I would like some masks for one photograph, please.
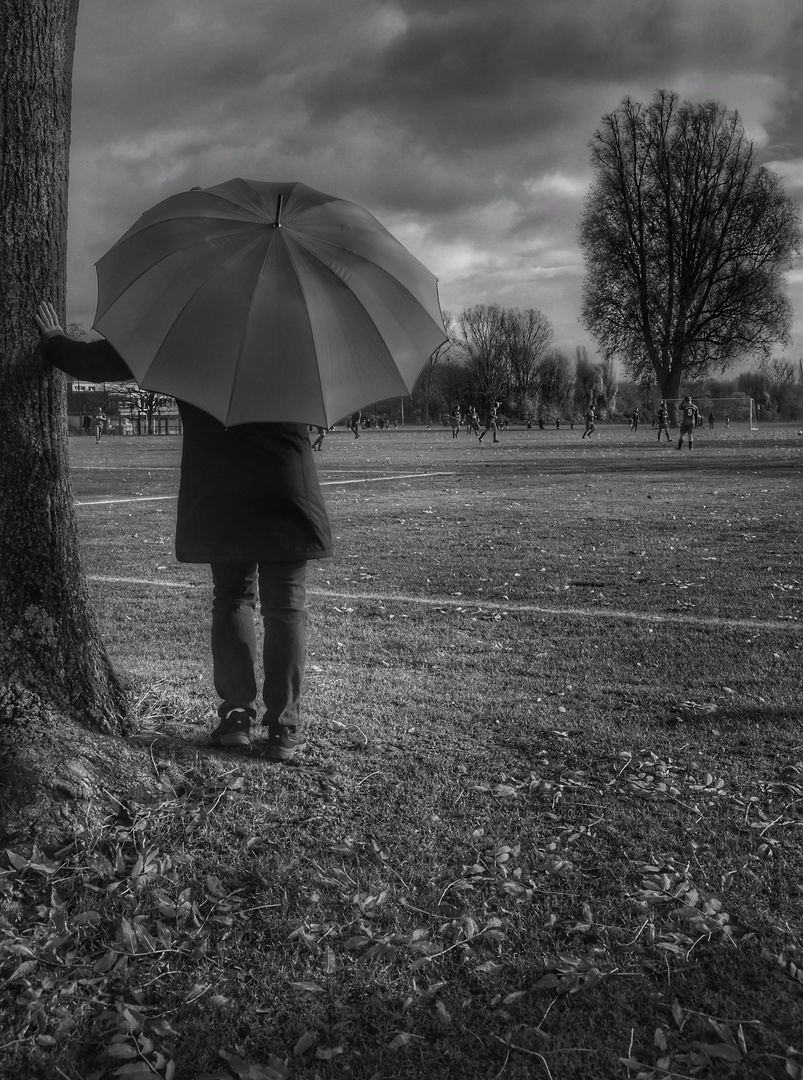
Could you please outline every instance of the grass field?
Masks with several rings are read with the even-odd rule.
[[[657,443],[654,431],[603,426],[591,442],[579,430],[502,432],[498,446],[441,429],[332,434],[316,457],[336,538],[336,557],[310,566],[311,637],[305,705],[310,743],[301,763],[285,766],[204,746],[216,700],[210,678],[208,569],[175,563],[172,546],[180,441],[175,437],[72,439],[71,459],[86,570],[109,654],[135,691],[145,766],[163,777],[166,797],[157,807],[131,807],[51,861],[12,860],[5,884],[22,898],[2,931],[18,946],[4,1049],[12,1076],[104,1078],[109,1076],[355,1078],[803,1077],[803,672],[802,438],[794,427],[700,432],[692,452]]]

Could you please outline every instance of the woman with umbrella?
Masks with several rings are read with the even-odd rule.
[[[435,278],[367,210],[299,183],[272,183],[236,178],[219,185],[179,192],[146,211],[98,263],[98,304],[94,326],[106,340],[86,342],[66,338],[51,304],[42,302],[35,315],[48,360],[75,377],[95,381],[136,380],[140,385],[175,397],[182,420],[183,442],[176,534],[177,560],[210,564],[213,585],[212,646],[215,688],[221,700],[212,744],[249,747],[257,694],[254,614],[258,598],[265,627],[262,694],[268,758],[287,762],[305,745],[300,713],[307,626],[305,579],[308,560],[331,556],[331,534],[306,425],[329,427],[335,419],[378,400],[409,393],[426,360],[445,340]]]
[[[211,743],[223,747],[250,747],[250,729],[257,715],[255,608],[258,598],[264,627],[262,699],[266,708],[261,723],[267,730],[266,757],[286,762],[306,745],[301,731],[300,702],[306,654],[307,617],[305,581],[308,560],[330,557],[332,550],[330,528],[306,429],[302,424],[255,423],[226,428],[218,420],[187,402],[177,399],[184,432],[176,528],[176,558],[181,562],[210,564],[213,588],[211,640],[215,689],[221,700]],[[131,370],[107,341],[81,341],[65,337],[52,304],[42,302],[35,314],[47,360],[74,377],[95,382],[132,380]]]

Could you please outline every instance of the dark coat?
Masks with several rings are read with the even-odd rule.
[[[208,414],[181,400],[177,401],[184,431],[176,532],[176,556],[179,561],[197,563],[273,561],[292,561],[328,557],[332,554],[331,532],[306,427],[301,424],[255,423],[227,428]],[[130,380],[133,376],[118,353],[105,341],[79,342],[60,335],[49,338],[44,345],[48,360],[75,378],[94,382]]]

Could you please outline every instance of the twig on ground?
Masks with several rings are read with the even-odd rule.
[[[510,1058],[511,1048],[509,1044],[506,1044],[506,1052],[504,1061],[500,1069],[494,1076],[491,1080],[499,1080],[507,1065],[509,1058]]]
[[[426,915],[430,918],[437,919],[439,916],[430,912],[426,911],[411,904],[404,897],[400,897],[400,903],[407,909]]]
[[[542,1054],[536,1051],[528,1049],[506,1041],[499,1036],[495,1035],[493,1037],[508,1047],[508,1053],[511,1050],[539,1058],[546,1070],[549,1080],[553,1080],[552,1074],[546,1061]]]
[[[490,928],[486,928],[479,931],[470,938],[465,938],[452,944],[442,951],[432,954],[427,955],[427,960],[434,960],[459,947],[472,944],[471,942],[482,936]]]
[[[732,1019],[713,1016],[708,1013],[682,1006],[682,1012],[705,1017],[707,1019],[714,1020],[720,1023],[733,1024],[744,1024],[761,1025],[762,1021],[753,1019],[753,1020]],[[657,1006],[672,1009],[672,1005],[660,1001]]]
[[[629,947],[633,945],[638,939],[646,928],[650,925],[651,921],[652,920],[646,919],[644,921],[631,941],[624,943],[624,947]]]
[[[356,785],[358,788],[368,779],[374,776],[380,776],[385,775],[379,770],[366,774]]]
[[[768,823],[759,833],[759,837],[763,837],[767,831],[775,825],[782,820],[782,814],[776,818]]]

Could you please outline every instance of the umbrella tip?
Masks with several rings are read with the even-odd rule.
[[[281,227],[281,215],[283,200],[282,194],[277,195],[276,218],[274,223],[274,227]]]

